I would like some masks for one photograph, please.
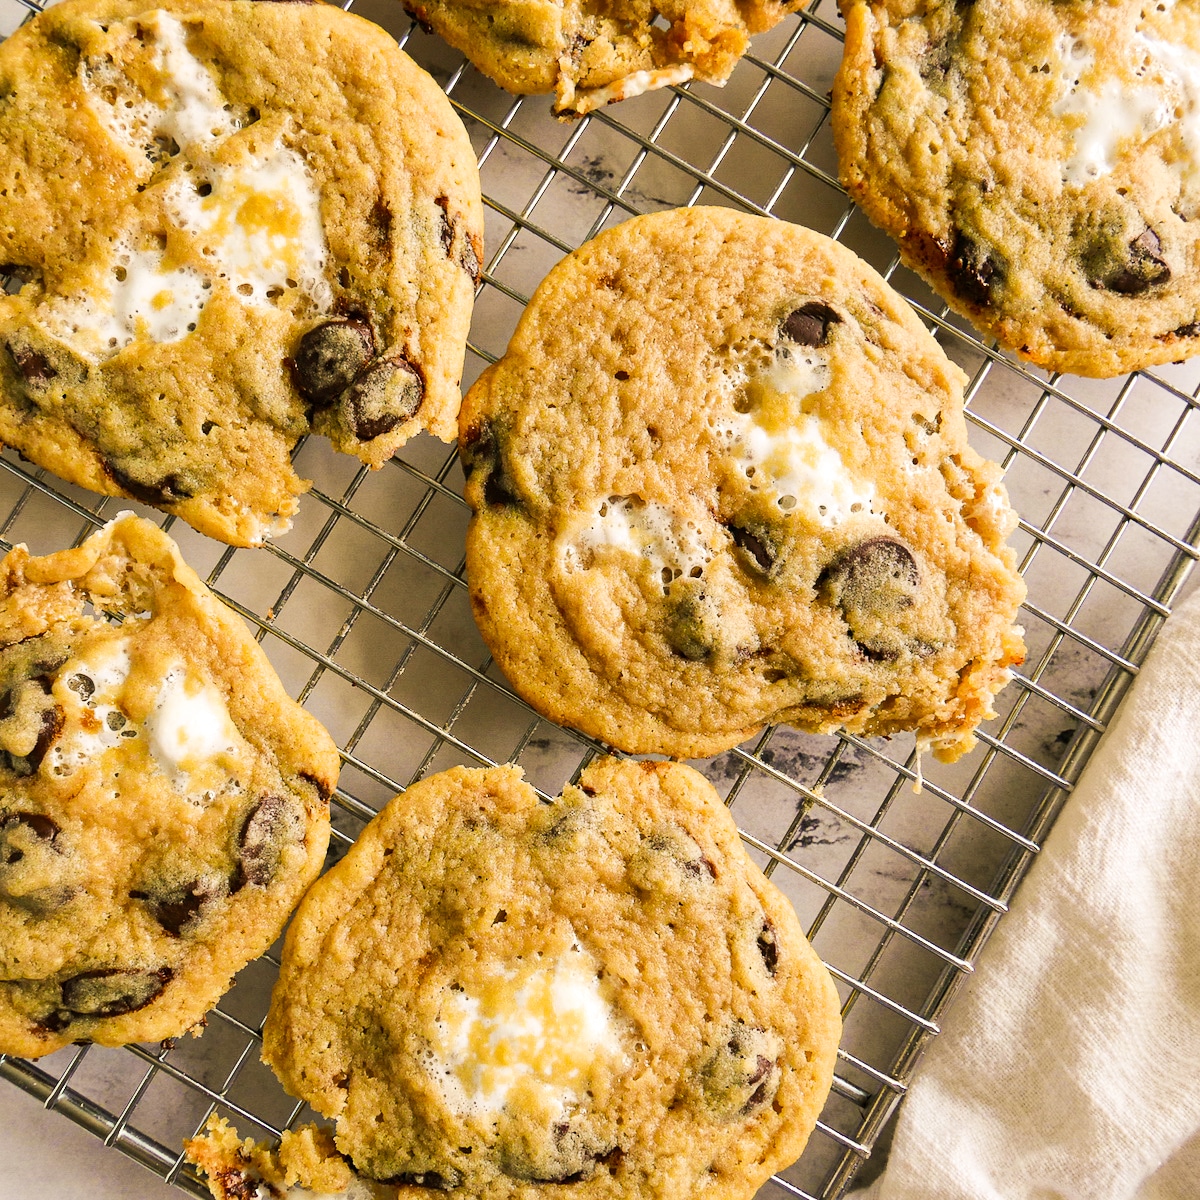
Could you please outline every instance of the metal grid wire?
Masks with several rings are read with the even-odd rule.
[[[384,25],[445,88],[477,148],[485,196],[487,245],[464,386],[503,351],[524,302],[551,265],[590,236],[634,213],[683,204],[718,203],[799,222],[836,237],[880,269],[909,300],[969,377],[968,415],[973,445],[1006,466],[1008,488],[1022,519],[1014,540],[1030,592],[1022,616],[1030,653],[974,752],[953,766],[925,762],[921,790],[913,738],[814,737],[781,727],[699,765],[729,803],[752,853],[791,899],[840,988],[846,1029],[833,1092],[804,1157],[765,1187],[762,1196],[837,1197],[866,1160],[904,1092],[918,1058],[1011,896],[1184,583],[1200,541],[1200,363],[1179,364],[1109,382],[1032,372],[978,338],[898,262],[892,242],[869,226],[837,185],[827,97],[841,55],[841,26],[833,0],[818,0],[758,39],[724,90],[698,84],[639,97],[567,125],[551,119],[546,97],[514,98],[496,88],[436,38],[413,27],[395,0],[356,0],[355,11]],[[542,720],[514,697],[492,664],[470,618],[463,572],[461,475],[452,449],[422,437],[375,475],[313,438],[298,449],[297,468],[315,481],[292,532],[265,550],[231,550],[166,520],[188,559],[254,628],[290,691],[327,724],[344,753],[331,856],[336,858],[389,797],[424,774],[458,763],[520,762],[533,784],[553,796],[600,748]],[[180,1146],[216,1108],[248,1135],[266,1138],[311,1115],[284,1094],[259,1060],[259,1031],[278,961],[276,950],[249,966],[210,1018],[203,1038],[116,1050],[76,1046],[34,1062],[0,1057],[0,1074],[191,1193],[207,1193],[182,1162]],[[0,539],[43,553],[83,537],[128,503],[84,494],[6,453],[0,461]]]

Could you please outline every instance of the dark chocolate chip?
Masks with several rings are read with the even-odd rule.
[[[1158,236],[1152,229],[1148,228],[1130,243],[1128,260],[1116,273],[1106,279],[1092,281],[1093,285],[1126,295],[1138,295],[1171,278],[1171,269],[1161,255],[1162,245]]]
[[[47,358],[42,354],[26,346],[14,346],[10,343],[6,343],[6,349],[17,371],[28,384],[44,385],[56,377],[58,373]]]
[[[946,269],[949,281],[958,296],[976,305],[985,306],[989,304],[993,287],[1001,278],[998,262],[988,248],[962,232],[958,231],[946,262]]]
[[[181,936],[188,931],[187,927],[196,923],[202,918],[204,906],[216,899],[216,891],[209,882],[197,880],[159,893],[134,890],[129,893],[132,898],[144,900],[156,921],[172,936]]]
[[[751,569],[764,575],[770,575],[775,567],[777,561],[775,551],[763,537],[747,528],[737,524],[730,523],[726,526],[735,544],[743,553],[744,559]]]
[[[63,1032],[70,1024],[73,1018],[73,1014],[67,1010],[56,1009],[35,1021],[33,1026],[39,1031],[55,1034]]]
[[[672,651],[684,660],[697,662],[707,660],[715,649],[714,637],[706,619],[703,593],[687,593],[672,603],[668,611],[665,632],[666,641]]]
[[[919,572],[913,555],[902,543],[890,537],[878,536],[860,542],[837,555],[823,570],[817,581],[817,589],[822,598],[846,611],[860,609],[882,614],[897,611],[912,605],[912,593],[919,585]]]
[[[375,355],[375,337],[368,321],[352,317],[338,317],[321,323],[304,334],[294,356],[290,361],[292,376],[300,395],[317,407],[327,407],[351,385]]]
[[[520,506],[521,502],[518,492],[506,469],[503,452],[503,436],[492,423],[485,421],[467,430],[460,441],[459,453],[464,472],[470,482],[477,474],[482,476],[483,502],[490,507]]]
[[[701,856],[700,858],[686,861],[681,864],[684,871],[695,878],[708,881],[715,880],[717,874],[715,866],[707,857]]]
[[[20,830],[26,830],[39,840],[53,846],[61,829],[54,820],[43,814],[24,812],[12,812],[0,817],[0,865],[12,865],[24,858],[24,852],[14,845],[14,835]]]
[[[757,946],[768,974],[775,976],[778,963],[778,943],[775,929],[772,923],[768,920],[765,921],[757,938]]]
[[[781,324],[781,331],[784,337],[797,344],[815,348],[827,343],[830,325],[842,323],[842,317],[824,302],[812,301],[792,311]]]
[[[328,804],[332,796],[332,789],[323,781],[319,779],[314,775],[302,770],[299,774],[299,778],[305,781],[314,787],[318,793],[322,804]]]
[[[78,695],[85,704],[90,700],[95,691],[95,683],[89,676],[78,673],[71,676],[67,681],[68,689]]]
[[[64,981],[61,985],[62,1007],[77,1016],[96,1017],[112,1017],[140,1010],[157,998],[173,978],[174,971],[166,966],[158,969],[145,971],[116,968],[103,968],[83,972]]]
[[[255,803],[245,818],[237,840],[237,865],[230,882],[230,893],[236,892],[246,885],[266,886],[275,875],[284,849],[288,843],[297,843],[303,840],[303,822],[294,803],[273,794],[268,794]]]
[[[193,495],[195,491],[193,484],[178,473],[172,472],[159,479],[147,481],[130,475],[126,470],[109,461],[104,461],[103,468],[113,481],[133,498],[152,506],[166,506]]]
[[[261,1181],[256,1179],[248,1173],[238,1168],[227,1168],[217,1170],[215,1178],[221,1195],[228,1200],[257,1200],[261,1195]],[[275,0],[275,2],[292,2],[311,3],[315,0]]]
[[[377,198],[373,206],[370,216],[371,225],[377,234],[381,243],[386,244],[390,241],[394,219],[390,206],[381,198]]]
[[[350,430],[360,442],[368,442],[385,434],[416,415],[424,398],[424,379],[419,366],[400,355],[376,360],[361,372],[347,390],[341,402],[343,415]]]
[[[726,1042],[717,1049],[701,1069],[701,1083],[706,1101],[717,1120],[726,1121],[744,1118],[769,1103],[777,1089],[779,1078],[770,1038],[763,1029],[735,1020]]]

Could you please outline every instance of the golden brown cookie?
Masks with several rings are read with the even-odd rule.
[[[329,836],[328,801],[338,773],[338,752],[323,727],[288,697],[260,647],[240,619],[223,606],[183,562],[173,542],[152,523],[125,513],[76,548],[34,559],[19,545],[0,562],[0,1052],[36,1057],[81,1039],[109,1046],[174,1037],[201,1022],[240,968],[269,947],[321,865]]]
[[[467,56],[478,69],[512,93],[555,93],[554,112],[566,116],[578,116],[610,103],[692,79],[723,85],[748,46],[750,35],[768,30],[799,6],[799,0],[676,0],[664,4],[635,0],[607,0],[599,4],[568,0],[404,0],[406,10]]]
[[[747,857],[728,811],[703,776],[683,765],[603,759],[591,765],[556,801],[544,802],[513,767],[449,770],[415,785],[392,801],[305,898],[290,928],[264,1034],[264,1056],[290,1091],[336,1122],[336,1145],[363,1178],[396,1188],[370,1195],[419,1196],[424,1188],[498,1200],[564,1184],[578,1197],[749,1197],[770,1174],[799,1156],[830,1086],[840,1027],[837,993],[786,900]]]
[[[468,533],[467,564],[473,610],[483,637],[515,689],[541,713],[626,751],[702,757],[738,744],[772,721],[816,731],[885,734],[909,729],[949,760],[966,750],[1024,648],[1013,621],[1025,589],[1004,540],[1015,524],[997,469],[967,446],[962,376],[904,302],[861,260],[829,239],[797,226],[714,207],[638,217],[599,236],[559,264],[536,291],[503,358],[480,377],[463,402],[460,445],[473,517]]]
[[[1049,369],[1106,377],[1200,352],[1200,4],[1195,1],[1082,0],[840,0],[846,23],[845,54],[833,93],[833,126],[844,185],[871,219],[898,240],[902,259],[925,277],[951,307],[1026,359]]]
[[[66,0],[28,23],[0,47],[0,266],[23,283],[18,295],[0,295],[0,440],[74,484],[156,505],[224,541],[249,546],[285,530],[307,485],[291,467],[290,452],[310,428],[375,468],[420,429],[453,438],[466,338],[482,250],[482,213],[477,169],[466,132],[441,90],[379,27],[332,6],[224,0]]]

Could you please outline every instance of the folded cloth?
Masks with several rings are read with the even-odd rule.
[[[918,1070],[902,1107],[886,1170],[857,1200],[1193,1200],[1200,1195],[1200,598],[1198,593],[1174,612],[1030,870]]]

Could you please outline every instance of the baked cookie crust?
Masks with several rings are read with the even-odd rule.
[[[1200,350],[1200,9],[1195,0],[1085,2],[1081,0],[840,0],[846,26],[844,58],[833,91],[833,127],[842,181],[869,218],[897,240],[904,263],[920,273],[954,310],[1025,359],[1046,369],[1103,377],[1188,357]]]
[[[329,836],[328,802],[338,775],[338,750],[318,722],[288,697],[265,655],[240,619],[218,601],[184,562],[171,539],[150,522],[125,513],[75,548],[36,558],[19,545],[0,561],[0,1052],[37,1058],[79,1039],[110,1046],[175,1037],[199,1025],[241,967],[267,949],[321,866]]]
[[[264,1056],[289,1090],[336,1123],[336,1145],[362,1178],[393,1186],[400,1197],[431,1189],[499,1200],[565,1184],[578,1197],[749,1197],[770,1174],[798,1158],[830,1086],[840,1028],[837,992],[786,900],[747,857],[728,811],[705,778],[684,765],[602,759],[584,769],[579,783],[548,804],[510,767],[448,770],[415,785],[392,801],[308,894],[290,928],[264,1034]]]
[[[542,714],[628,752],[700,758],[730,748],[777,720],[816,732],[884,734],[910,730],[950,760],[967,750],[1024,647],[1013,621],[1025,590],[1005,539],[1016,524],[996,467],[968,446],[962,406],[964,379],[904,301],[853,253],[811,230],[724,209],[696,208],[638,217],[597,237],[557,265],[536,292],[502,359],[482,374],[463,402],[460,447],[473,514],[466,543],[472,609],[484,639],[516,691]]]
[[[0,266],[24,284],[17,295],[0,295],[0,440],[73,484],[158,506],[222,541],[251,546],[286,530],[307,483],[294,472],[289,455],[310,429],[375,468],[420,429],[452,441],[475,282],[482,263],[482,210],[475,154],[443,91],[379,27],[330,5],[260,3],[242,0],[66,0],[26,24],[0,46]]]

